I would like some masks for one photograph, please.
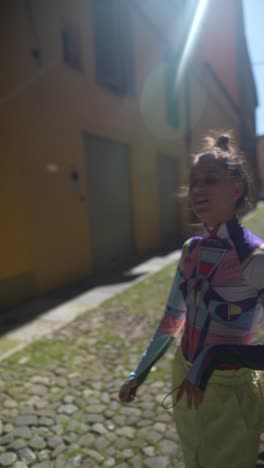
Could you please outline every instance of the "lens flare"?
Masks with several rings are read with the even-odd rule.
[[[145,125],[149,132],[154,136],[169,141],[181,140],[182,136],[187,130],[185,127],[186,123],[185,104],[185,93],[190,93],[190,89],[185,88],[184,74],[186,70],[187,62],[189,62],[194,47],[197,42],[203,19],[209,0],[200,0],[194,14],[193,12],[193,2],[186,6],[185,13],[186,22],[190,19],[186,42],[177,62],[178,66],[175,65],[171,79],[171,96],[174,92],[177,99],[177,104],[180,117],[180,122],[177,128],[172,127],[168,122],[168,112],[166,98],[164,92],[166,77],[175,57],[172,55],[169,62],[165,61],[158,63],[149,73],[144,82],[141,93],[140,106],[141,115]],[[191,120],[187,125],[194,125],[199,119],[202,112],[205,107],[207,97],[205,89],[199,88],[198,92],[194,93],[195,102],[192,102],[192,115]],[[175,27],[175,43],[179,43],[179,30]],[[176,44],[174,52],[177,52]]]
[[[188,60],[190,56],[198,35],[201,26],[201,22],[204,16],[207,6],[209,0],[200,0],[196,10],[192,24],[188,35],[187,40],[180,59],[179,64],[178,71],[176,79],[176,82],[180,82],[184,73]]]

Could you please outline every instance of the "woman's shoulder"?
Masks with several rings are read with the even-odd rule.
[[[263,289],[264,285],[264,240],[247,230],[248,238],[248,255],[246,256],[241,264],[243,268],[245,275],[251,284],[258,289]]]
[[[259,252],[262,256],[263,252],[264,240],[248,229],[244,225],[237,224],[236,229],[233,229],[230,236],[239,257],[241,265],[245,267]]]
[[[244,248],[247,255],[245,259],[247,261],[256,257],[262,260],[263,260],[264,248],[264,240],[251,231],[244,227],[243,228]]]
[[[191,259],[197,250],[195,248],[199,243],[202,238],[202,236],[195,236],[190,238],[185,241],[182,247],[181,261],[181,265],[185,260]]]
[[[203,237],[201,236],[194,236],[190,238],[189,238],[183,243],[182,250],[187,253],[193,249],[199,242]]]
[[[259,247],[264,245],[264,239],[263,239],[253,232],[248,229],[242,225],[243,235],[244,233],[244,238],[247,243],[252,249],[252,250],[256,249],[260,248]]]

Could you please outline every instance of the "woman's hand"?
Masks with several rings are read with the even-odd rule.
[[[193,384],[189,381],[186,379],[184,379],[177,393],[176,398],[176,403],[181,400],[181,399],[186,391],[187,403],[187,405],[189,409],[193,408],[198,409],[198,408],[203,401],[204,397],[204,391],[202,390],[197,386]]]
[[[130,403],[135,399],[136,391],[135,386],[136,388],[137,382],[137,378],[133,378],[126,383],[122,385],[122,386],[119,393],[119,398],[122,403]]]

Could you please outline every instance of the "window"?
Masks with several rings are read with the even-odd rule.
[[[134,85],[135,84],[134,75],[132,53],[132,33],[130,0],[92,0],[92,7],[94,30],[95,53],[96,59],[96,77],[97,83],[117,93],[130,96],[134,96],[135,92]]]
[[[31,55],[34,60],[36,64],[41,65],[41,59],[42,54],[40,40],[38,32],[37,23],[37,18],[35,5],[35,3],[33,7],[33,0],[24,0],[24,7],[30,33],[32,46],[31,49]]]
[[[167,65],[165,75],[165,93],[167,113],[167,117],[169,125],[174,128],[178,128],[180,124],[179,117],[179,100],[177,83],[178,59],[174,54],[169,53],[167,57]]]
[[[83,70],[83,66],[81,58],[81,47],[80,32],[76,29],[72,27],[66,27],[62,32],[63,54],[64,63],[65,63],[74,69],[81,71]]]

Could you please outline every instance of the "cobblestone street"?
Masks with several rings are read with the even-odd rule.
[[[120,384],[135,367],[156,327],[175,268],[173,264],[157,274],[148,278],[107,302],[38,340],[2,361],[0,367],[0,465],[16,468],[79,468],[106,467],[123,468],[127,467],[170,468],[184,468],[178,437],[172,419],[172,410],[163,409],[161,402],[171,390],[170,375],[175,348],[174,344],[156,366],[140,389],[133,405],[122,405],[118,398]],[[168,397],[166,405],[171,404]]]
[[[141,389],[133,406],[124,406],[119,403],[118,396],[119,385],[136,363],[138,358],[130,343],[126,345],[125,334],[120,331],[121,346],[110,339],[107,343],[100,340],[100,329],[110,323],[116,327],[120,322],[120,310],[108,309],[100,309],[102,313],[92,311],[91,316],[76,321],[50,336],[45,343],[49,357],[46,363],[38,363],[38,352],[30,359],[26,347],[15,361],[11,359],[2,362],[0,373],[1,382],[0,466],[11,466],[15,468],[23,468],[30,466],[35,468],[80,467],[86,468],[100,466],[121,468],[131,466],[136,468],[143,466],[154,468],[176,467],[183,468],[178,440],[170,412],[161,406],[162,399],[170,390],[170,360],[173,354],[169,352],[160,365],[169,370],[166,384],[150,377],[145,385]],[[120,355],[127,355],[127,368],[122,362]],[[54,353],[51,344],[56,342]]]

